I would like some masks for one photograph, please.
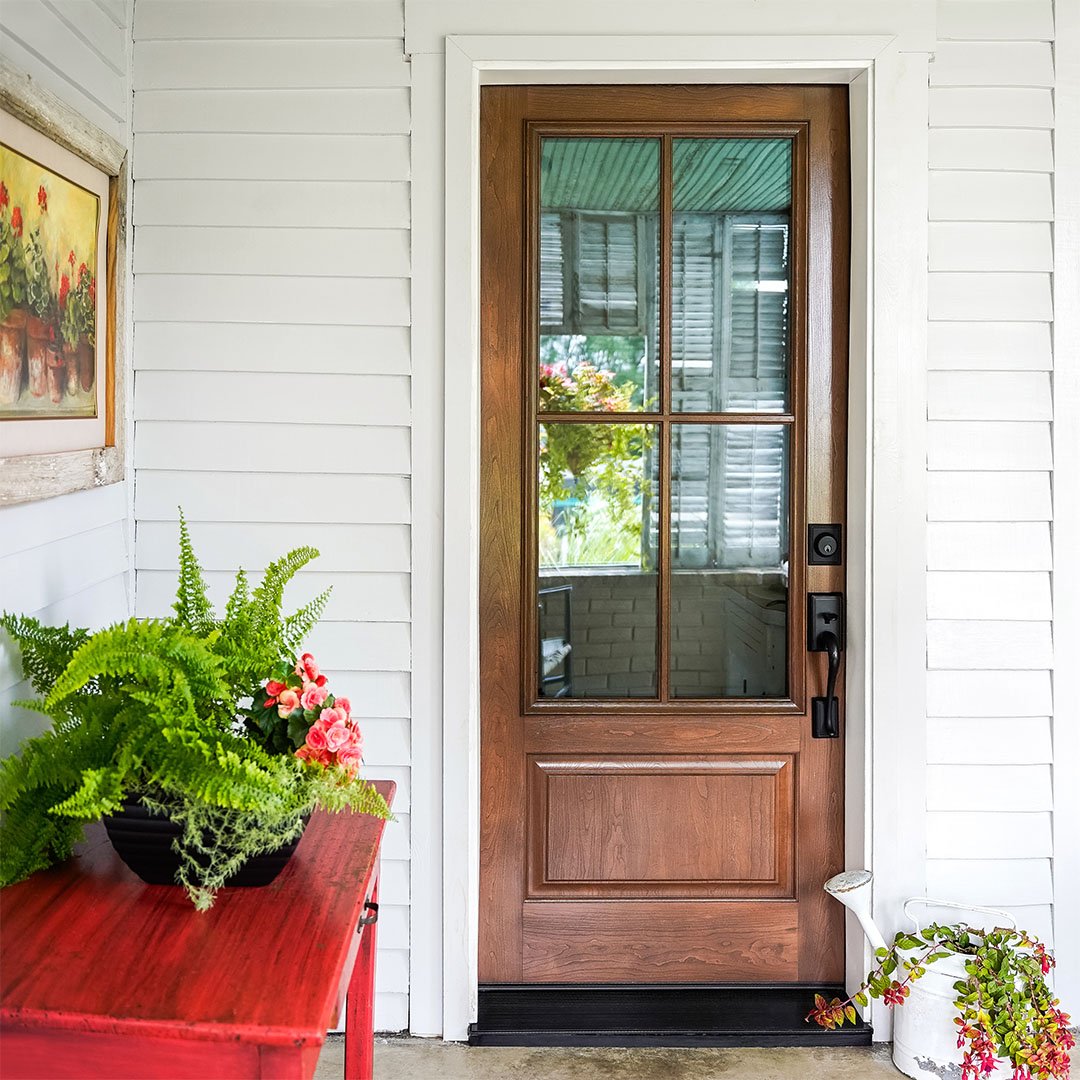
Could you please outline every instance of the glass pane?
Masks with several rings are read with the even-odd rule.
[[[657,575],[656,571],[658,426],[654,425],[573,423],[551,423],[540,426],[538,604],[539,613],[538,692],[540,697],[655,697],[657,692]]]
[[[673,697],[778,697],[787,694],[788,525],[789,445],[787,426],[676,424],[672,430],[671,558],[671,693]]]
[[[658,296],[659,140],[653,139],[589,138],[551,138],[542,140],[540,190],[539,373],[541,410],[561,412],[634,412],[657,406]]]
[[[787,408],[789,337],[789,231],[791,207],[791,139],[728,138],[724,139],[676,139],[673,145],[672,361],[672,409],[679,412],[783,412]]]

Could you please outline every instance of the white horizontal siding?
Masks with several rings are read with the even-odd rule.
[[[928,432],[927,731],[927,890],[934,896],[1010,908],[1022,924],[1050,939],[1052,898],[1051,672],[1054,662],[1051,595],[1052,343],[1053,193],[1053,12],[1045,0],[939,0],[939,44],[931,68]]]
[[[1008,472],[968,471],[965,467],[952,471],[932,471],[928,477],[928,514],[931,521],[1049,521],[1051,516],[1051,498],[1050,475],[1045,471],[1016,471]],[[964,465],[971,463],[969,458]]]
[[[131,612],[133,586],[129,542],[129,484],[125,483],[0,509],[0,610],[36,615],[44,622],[94,628],[125,619]],[[95,3],[90,0],[5,0],[0,6],[0,55],[125,146],[130,143],[130,2],[123,0]],[[29,683],[23,681],[17,650],[4,637],[0,642],[0,754],[14,751],[22,739],[43,730],[49,722],[42,716],[14,707],[11,702],[34,696]]]
[[[409,87],[409,68],[398,40],[225,40],[143,40],[135,54],[135,80],[143,95],[154,90],[261,89],[302,89],[376,87]]]
[[[400,0],[262,0],[258,5],[230,0],[141,0],[136,12],[134,132],[136,512],[137,611],[148,615],[168,608],[175,579],[176,506],[183,506],[215,600],[221,603],[240,564],[255,573],[292,545],[311,544],[323,553],[289,588],[290,605],[332,586],[327,612],[306,643],[364,722],[366,773],[398,782],[395,815],[384,841],[376,1022],[384,1030],[408,1027],[410,886],[411,637],[410,584],[411,454],[409,240],[409,67],[403,55]]]
[[[216,180],[404,181],[408,179],[408,139],[402,135],[379,135],[233,134],[217,133],[167,134],[148,133],[135,135],[134,179],[171,180],[195,179]],[[302,213],[305,207],[294,204],[293,213]]]
[[[407,229],[332,229],[253,227],[155,227],[147,225],[140,229],[140,243],[135,271],[139,274],[246,274],[264,276],[310,275],[347,278],[365,276],[403,278],[409,275],[409,235]]]

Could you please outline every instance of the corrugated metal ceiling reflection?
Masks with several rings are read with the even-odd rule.
[[[787,139],[761,138],[703,138],[674,140],[674,210],[686,212],[769,212],[786,210],[791,204],[791,142]],[[659,209],[659,141],[655,139],[587,138],[551,138],[543,140],[541,168],[541,200],[543,209],[647,212]]]

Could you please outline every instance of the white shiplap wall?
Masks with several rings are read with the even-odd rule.
[[[368,775],[398,780],[396,816],[384,843],[376,1013],[380,1031],[408,1027],[410,672],[409,68],[403,56],[403,15],[399,0],[329,0],[316,4],[271,0],[256,5],[232,0],[137,0],[134,51],[135,395],[137,611],[149,615],[167,608],[174,580],[177,504],[182,504],[219,598],[239,565],[256,570],[290,546],[313,543],[323,554],[292,592],[295,599],[332,584],[335,592],[311,648],[364,721]]]
[[[36,615],[48,622],[96,626],[125,618],[130,613],[132,584],[129,532],[130,483],[122,483],[101,489],[0,509],[0,609]],[[0,6],[0,55],[125,146],[130,145],[131,59],[131,0],[5,0]],[[18,656],[7,641],[0,642],[0,753],[11,753],[22,739],[41,730],[45,722],[31,713],[11,707],[11,701],[32,696],[30,685],[22,681]]]
[[[1025,927],[1052,940],[1051,629],[1052,228],[1053,14],[1050,0],[1017,3],[941,0],[930,96],[930,234],[928,420],[928,892],[1011,909]]]

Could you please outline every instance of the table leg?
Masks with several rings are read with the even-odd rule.
[[[345,1050],[344,1080],[372,1080],[374,1043],[373,1034],[373,1020],[377,934],[377,921],[363,927],[360,948],[348,988],[346,1003]],[[378,903],[378,877],[377,871],[369,900],[374,904]]]

